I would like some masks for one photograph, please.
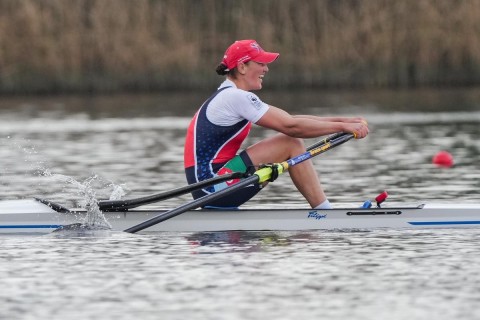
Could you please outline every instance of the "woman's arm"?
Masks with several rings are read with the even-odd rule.
[[[292,115],[292,117],[299,118],[308,118],[320,121],[331,122],[343,122],[350,123],[363,122],[367,125],[367,121],[362,117],[322,117],[311,115]]]
[[[357,138],[364,138],[368,133],[368,126],[365,120],[359,117],[355,118],[339,117],[320,117],[307,115],[305,116],[293,116],[283,110],[273,106],[270,106],[269,110],[258,120],[256,124],[285,134],[289,136],[301,138],[313,138],[337,132],[347,132],[354,133]]]

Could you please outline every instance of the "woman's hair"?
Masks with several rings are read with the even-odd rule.
[[[222,63],[219,64],[216,68],[216,73],[219,75],[226,75],[232,70],[228,70],[227,65],[222,62]]]
[[[235,78],[238,71],[237,72],[237,68],[234,68],[229,70],[226,65],[222,61],[216,68],[216,73],[219,75],[227,75],[231,76]]]

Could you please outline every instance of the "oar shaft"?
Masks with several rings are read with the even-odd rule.
[[[183,187],[153,195],[133,199],[119,200],[108,200],[99,202],[99,208],[103,211],[122,211],[142,205],[146,205],[152,203],[168,199],[173,197],[182,195],[202,188],[229,180],[242,178],[245,174],[241,172],[234,172],[224,175],[218,176],[192,184]]]
[[[339,133],[332,135],[321,141],[321,143],[317,143],[309,147],[306,152],[295,157],[287,160],[281,163],[274,164],[279,174],[280,174],[288,170],[288,168],[295,165],[303,162],[312,158],[317,155],[318,155],[351,139],[354,138],[354,134],[344,133]],[[259,182],[262,183],[269,180],[271,176],[272,172],[272,168],[263,168],[256,171],[255,173],[260,177]]]
[[[213,201],[251,184],[256,184],[259,180],[259,176],[254,174],[230,187],[210,194],[196,200],[187,203],[181,206],[163,213],[132,227],[123,231],[131,233],[135,233],[156,224],[174,217],[187,211],[195,209],[205,205]]]
[[[354,134],[344,133],[337,133],[324,140],[320,145],[314,147],[310,147],[308,151],[304,153],[293,158],[287,160],[281,163],[284,170],[286,170],[291,166],[303,162],[332,148],[344,143],[353,138],[354,138]]]
[[[309,151],[316,148],[320,146],[322,146],[331,141],[338,138],[350,134],[346,132],[339,132],[326,137],[326,138],[317,142],[307,148],[307,151]]]

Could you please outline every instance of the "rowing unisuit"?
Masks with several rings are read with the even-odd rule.
[[[269,106],[258,98],[255,94],[237,88],[231,80],[225,80],[218,89],[201,107],[193,118],[188,128],[185,145],[184,162],[188,183],[193,183],[213,177],[230,160],[235,157],[242,143],[248,135],[252,123],[256,123],[268,110]],[[194,194],[195,198],[215,191],[219,186],[217,188],[211,187],[201,190]]]

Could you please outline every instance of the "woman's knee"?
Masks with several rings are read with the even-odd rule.
[[[264,140],[250,147],[246,150],[250,158],[255,164],[269,162],[275,162],[282,161],[302,153],[305,152],[305,145],[303,139],[299,138],[294,138],[283,134],[279,134],[275,136]]]
[[[287,146],[289,150],[297,152],[301,152],[305,151],[305,144],[303,139],[301,138],[297,138],[284,135],[285,143],[283,144]]]

